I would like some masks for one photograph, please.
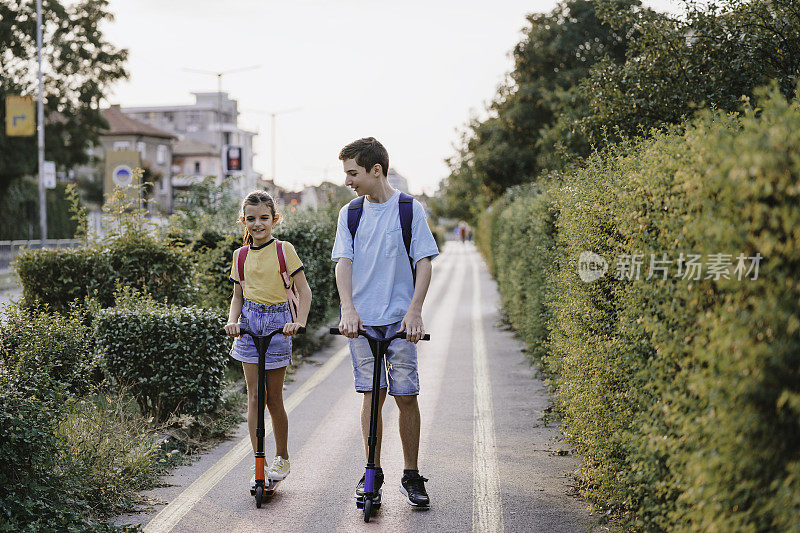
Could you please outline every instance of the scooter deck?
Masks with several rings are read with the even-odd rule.
[[[265,487],[264,494],[265,497],[270,497],[274,495],[276,491],[282,480],[277,481],[271,480],[264,480],[268,482]],[[250,489],[251,496],[255,496],[255,487]]]
[[[381,488],[378,492],[377,496],[373,498],[373,509],[380,509],[383,489]],[[364,505],[364,496],[356,496],[356,505],[358,509],[363,509]]]

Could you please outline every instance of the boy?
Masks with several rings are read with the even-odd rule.
[[[387,150],[375,139],[371,137],[357,140],[343,148],[339,155],[346,177],[345,183],[364,199],[354,240],[348,225],[349,203],[340,210],[332,258],[337,263],[335,271],[341,306],[340,332],[349,339],[356,391],[364,394],[361,413],[362,433],[366,452],[371,408],[373,357],[367,339],[358,335],[358,330],[365,329],[373,336],[386,337],[403,330],[407,332],[406,340],[393,341],[382,364],[389,366],[388,391],[395,399],[399,410],[399,426],[405,465],[400,489],[411,506],[427,507],[431,504],[423,482],[428,480],[420,475],[417,464],[420,432],[420,417],[417,399],[419,392],[416,344],[425,333],[421,313],[431,277],[431,261],[439,252],[426,220],[426,215],[420,203],[413,199],[413,215],[410,248],[407,253],[400,218],[400,193],[389,184],[387,176],[389,163]],[[379,409],[375,463],[376,468],[375,491],[379,490],[383,482],[383,473],[380,467],[380,452],[382,421]],[[384,370],[381,376],[379,406],[381,410],[387,393],[387,378]],[[356,488],[356,496],[364,496],[364,476]]]

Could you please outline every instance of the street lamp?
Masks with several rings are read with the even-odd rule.
[[[276,176],[276,118],[278,115],[282,115],[300,111],[302,107],[297,107],[274,112],[261,110],[246,110],[246,112],[266,114],[270,115],[271,145],[271,179],[274,184]]]
[[[223,75],[261,68],[260,65],[252,65],[254,66],[244,67],[222,71],[211,71],[187,68],[182,69],[185,71],[210,75],[216,75],[218,82],[217,115],[217,125],[219,132],[220,169],[220,182],[223,177],[223,156],[222,151],[224,144],[224,138],[222,128],[222,79]]]

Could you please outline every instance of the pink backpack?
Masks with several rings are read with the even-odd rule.
[[[282,241],[277,240],[276,244],[281,276],[285,287],[292,319],[293,323],[296,321],[299,304],[299,295],[296,286],[287,271],[285,255]],[[240,283],[244,283],[244,267],[247,254],[249,250],[249,244],[239,248],[237,259],[237,268]]]

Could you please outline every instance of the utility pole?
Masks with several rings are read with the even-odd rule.
[[[218,83],[218,91],[216,115],[217,126],[219,133],[220,173],[220,183],[224,176],[224,160],[225,154],[223,153],[224,143],[224,139],[222,117],[222,79],[223,75],[260,68],[260,65],[254,65],[252,66],[239,68],[222,71],[211,71],[195,69],[185,68],[185,71],[211,75],[216,75]]]
[[[46,197],[44,179],[44,123],[43,100],[42,48],[42,0],[37,0],[36,8],[37,10],[37,45],[38,67],[38,103],[37,107],[38,123],[38,184],[39,202],[40,228],[42,245],[47,238],[47,226]]]
[[[274,184],[276,176],[276,116],[284,114],[287,114],[298,111],[302,108],[294,108],[275,112],[270,112],[271,124],[271,179]]]

